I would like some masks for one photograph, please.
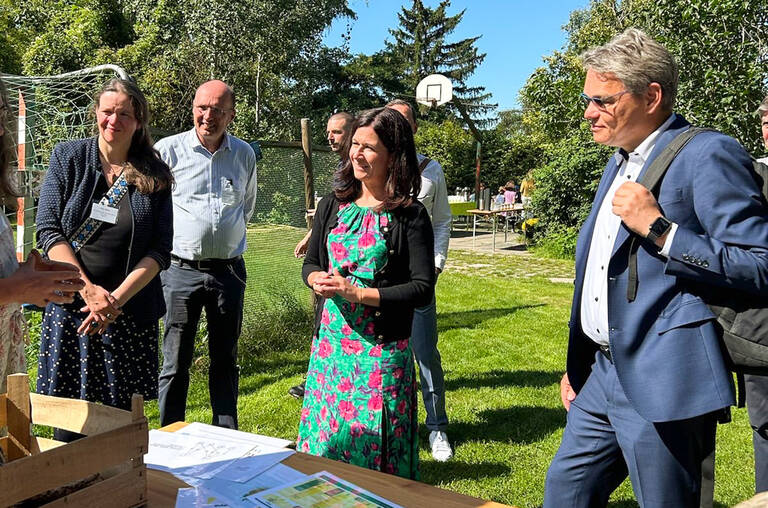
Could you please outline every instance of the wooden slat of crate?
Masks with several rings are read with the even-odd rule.
[[[60,508],[78,506],[102,507],[111,506],[118,506],[125,507],[145,505],[147,497],[147,478],[145,469],[131,469],[123,473],[99,482],[42,506],[42,508]]]
[[[52,439],[37,436],[33,436],[33,438],[37,443],[38,448],[40,452],[43,452],[56,447],[61,446],[66,444],[66,443]]]
[[[32,418],[35,424],[54,427],[87,435],[97,434],[130,424],[134,420],[131,412],[87,401],[74,399],[67,399],[31,393],[30,398],[33,409]]]
[[[146,419],[116,429],[87,437],[33,456],[23,458],[3,465],[0,477],[0,506],[8,506],[41,493],[81,479],[110,467],[135,458],[141,458],[148,450],[148,429]]]
[[[18,441],[18,446],[14,447],[8,447],[8,452],[7,457],[10,462],[23,457],[29,453],[31,433],[29,385],[28,375],[24,374],[12,374],[7,377],[6,410],[6,420],[8,434]]]

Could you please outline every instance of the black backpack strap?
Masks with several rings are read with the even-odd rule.
[[[422,173],[426,168],[432,160],[428,157],[425,157],[421,162],[419,165],[419,172]]]
[[[647,188],[657,197],[658,187],[664,175],[674,159],[693,137],[701,132],[712,130],[692,126],[674,138],[652,162],[638,182]],[[634,234],[631,240],[629,253],[627,299],[631,303],[636,297],[638,284],[637,263],[637,254],[642,238]]]
[[[737,386],[737,407],[741,408],[745,407],[746,403],[746,390],[745,377],[742,372],[736,372]]]

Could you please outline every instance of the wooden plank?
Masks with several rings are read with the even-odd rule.
[[[174,508],[176,504],[177,491],[181,488],[189,487],[189,485],[175,477],[170,473],[163,471],[148,469],[147,472],[148,481],[147,508]]]
[[[103,506],[130,507],[143,505],[146,501],[146,486],[147,478],[145,470],[137,469],[132,469],[124,473],[96,483],[69,495],[42,506],[46,508],[61,508],[79,506],[99,507]]]
[[[2,393],[4,394],[0,394],[0,427],[6,426],[7,420],[7,413],[6,409],[7,399],[6,394]]]
[[[51,439],[36,436],[32,436],[37,443],[38,449],[42,452],[46,451],[53,448],[64,445],[67,443]]]
[[[148,444],[148,429],[146,419],[104,433],[86,437],[63,446],[56,447],[38,455],[27,457],[4,465],[0,477],[0,506],[8,506],[38,494],[65,484],[80,480],[108,468],[141,456],[147,452]]]
[[[311,474],[325,470],[385,498],[406,507],[415,507],[466,508],[470,507],[493,508],[510,508],[506,505],[492,502],[460,494],[396,476],[351,465],[321,457],[296,452],[282,462],[306,474]],[[164,471],[148,470],[148,508],[174,508],[177,490],[188,485]],[[163,431],[175,432],[188,425],[184,422],[177,422],[159,429]]]
[[[499,508],[508,506],[456,493],[393,475],[371,470],[321,457],[314,456],[302,453],[296,453],[282,461],[284,464],[307,474],[312,474],[324,470],[402,506],[424,507],[435,506],[442,508],[465,508],[470,507]]]
[[[32,416],[35,424],[54,427],[87,435],[97,434],[130,424],[134,420],[131,412],[92,402],[76,399],[68,399],[32,393],[30,397],[32,405]]]
[[[0,438],[0,448],[4,457],[9,461],[8,457],[14,457],[18,458],[22,458],[30,455],[30,451],[24,448],[20,444],[13,436],[10,435]]]
[[[7,377],[7,386],[6,417],[8,434],[18,441],[18,447],[9,447],[7,457],[9,461],[20,459],[29,453],[23,453],[30,449],[31,431],[30,408],[29,379],[27,374],[12,374]]]

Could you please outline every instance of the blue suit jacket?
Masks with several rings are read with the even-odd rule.
[[[752,173],[750,156],[736,140],[716,132],[704,132],[696,136],[671,164],[660,186],[658,202],[665,216],[678,225],[668,259],[658,253],[656,247],[642,239],[637,259],[639,285],[636,298],[631,304],[627,299],[629,240],[633,234],[622,223],[614,245],[608,269],[608,318],[611,353],[620,383],[636,411],[649,421],[659,422],[690,418],[734,404],[732,376],[725,367],[712,313],[700,296],[703,292],[719,287],[734,288],[762,295],[768,294],[768,213]],[[576,278],[571,317],[567,369],[572,388],[578,393],[590,374],[597,345],[582,332],[580,308],[585,269],[597,212],[617,172],[617,164],[613,156],[607,165],[597,191],[592,210],[579,234],[576,253]],[[676,116],[668,130],[661,134],[640,176],[670,141],[690,125],[680,116]]]

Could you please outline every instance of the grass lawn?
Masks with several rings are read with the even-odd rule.
[[[566,415],[559,401],[559,382],[565,363],[567,324],[573,285],[549,282],[548,277],[572,278],[572,263],[527,255],[493,256],[451,250],[448,265],[437,286],[439,342],[446,377],[449,436],[456,447],[453,461],[437,464],[426,449],[426,429],[421,428],[421,480],[447,489],[521,507],[538,506],[542,502],[546,469],[559,444]],[[239,415],[241,429],[295,440],[301,403],[287,394],[288,388],[301,381],[307,365],[311,328],[307,290],[300,281],[300,261],[292,258],[293,247],[304,232],[293,228],[260,228],[251,232],[247,259],[249,274],[241,352]],[[716,500],[720,506],[730,506],[750,496],[753,488],[751,436],[745,409],[735,410],[733,423],[718,427],[718,440]],[[201,333],[199,352],[189,397],[187,420],[211,422],[205,370],[205,337]],[[612,506],[637,506],[628,481],[612,497]],[[158,426],[157,404],[149,401],[147,411],[152,428]]]

